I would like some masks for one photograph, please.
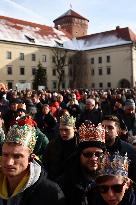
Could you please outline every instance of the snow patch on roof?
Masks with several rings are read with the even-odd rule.
[[[25,43],[29,44],[45,46],[54,47],[62,47],[66,49],[77,50],[87,50],[106,47],[114,46],[132,43],[132,40],[126,40],[122,37],[118,35],[117,31],[111,32],[107,32],[94,34],[78,38],[77,39],[75,38],[71,40],[65,33],[52,27],[47,26],[23,21],[16,19],[12,19],[7,17],[1,17],[0,20],[0,40],[10,41],[14,42]]]
[[[0,40],[11,41],[16,42],[33,44],[38,45],[47,46],[51,46],[51,47],[56,45],[55,40],[57,39],[62,41],[63,42],[67,40],[68,40],[68,38],[62,31],[58,31],[57,29],[49,27],[52,31],[51,34],[43,34],[42,36],[40,32],[42,32],[40,27],[36,27],[25,25],[19,24],[15,24],[11,22],[4,19],[1,19],[0,22]],[[29,39],[33,39],[35,41],[30,41]]]
[[[123,38],[119,38],[114,35],[106,36],[100,35],[98,36],[93,36],[93,39],[92,37],[84,39],[74,39],[70,41],[70,40],[66,42],[64,42],[64,47],[68,48],[66,49],[79,50],[89,50],[99,48],[114,46],[126,44],[128,44],[132,43],[131,41],[127,41],[122,39]]]

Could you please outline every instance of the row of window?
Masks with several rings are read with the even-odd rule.
[[[95,64],[95,62],[99,62],[97,63],[102,64],[105,59],[104,60],[101,56],[97,58],[97,59],[93,57],[90,59],[90,63],[93,64]],[[111,58],[108,54],[108,56],[106,56],[106,63],[110,63],[111,62]],[[72,58],[69,58],[69,64],[72,64],[74,59],[72,61]],[[77,65],[78,63],[78,59],[76,59]]]
[[[109,55],[107,56],[106,57],[106,62],[109,63],[111,62],[111,59]],[[103,58],[102,57],[98,57],[98,63],[102,64],[101,63],[103,62]],[[92,57],[90,61],[91,61],[91,64],[94,64],[96,59],[93,57]]]
[[[106,74],[109,75],[111,74],[111,69],[112,68],[108,67],[106,69]],[[103,71],[101,67],[100,69],[99,67],[98,72],[99,75],[103,75]],[[93,69],[91,69],[91,75],[95,75],[95,70]]]
[[[7,66],[7,73],[8,75],[12,75],[13,74],[13,70],[12,66]],[[25,75],[25,67],[20,67],[20,75]],[[56,69],[53,69],[52,71],[52,75],[55,76],[57,75],[57,73]],[[35,75],[36,71],[36,68],[34,67],[32,67],[32,75]],[[63,75],[65,75],[65,70],[63,70]],[[46,69],[48,68],[44,68],[45,71],[48,71]]]
[[[6,54],[6,59],[12,59],[12,52],[11,51],[7,51]],[[19,60],[25,60],[25,54],[24,53],[20,53],[19,56]],[[32,61],[36,61],[36,54],[32,53],[34,54],[31,54],[31,59]],[[47,59],[46,55],[42,55],[42,62],[46,62],[47,60]],[[110,56],[106,56],[106,62],[109,63],[111,62],[111,60]],[[98,62],[100,65],[103,61],[102,57],[98,57]],[[94,64],[96,59],[93,57],[92,57],[90,61],[92,65],[93,64]],[[55,63],[55,56],[52,56],[52,62]],[[69,64],[72,64],[72,60],[70,57],[69,62]]]
[[[12,59],[12,52],[11,51],[7,51],[6,54],[6,59]],[[19,60],[25,60],[25,56],[24,53],[20,53],[19,56]],[[31,54],[31,57],[32,61],[36,61],[36,54]],[[46,59],[47,58],[43,59],[46,60]],[[46,57],[45,55],[44,57]]]
[[[54,81],[52,83],[52,88],[55,89],[57,88],[57,83],[58,82]],[[13,88],[13,82],[8,82],[7,85],[8,83],[8,88],[11,89]],[[111,82],[107,82],[107,88],[111,88]],[[103,84],[101,81],[99,84],[99,88],[103,88]],[[62,83],[62,88],[65,89],[66,85],[65,86],[65,82]],[[92,88],[95,88],[95,83],[92,83]],[[22,80],[22,83],[25,83],[25,81],[23,82]]]
[[[7,73],[8,75],[12,75],[13,74],[13,70],[12,66],[7,66]],[[20,75],[25,75],[25,67],[20,67]],[[111,68],[109,67],[107,67],[106,74],[109,75],[111,74]],[[36,71],[36,67],[32,67],[32,75],[35,75]],[[103,74],[103,72],[102,68],[99,68],[98,70],[98,74],[101,75]],[[55,76],[57,75],[57,73],[56,69],[53,69],[52,71],[52,75]],[[93,69],[91,69],[91,75],[95,75],[95,70]],[[63,70],[63,75],[65,75],[65,70]],[[46,72],[46,68],[44,68],[45,70]]]
[[[7,82],[8,86],[9,89],[13,89],[13,81],[9,81]],[[52,83],[52,89],[57,89],[57,83],[58,82],[54,81]],[[65,82],[62,83],[62,88],[65,89],[66,87]],[[26,81],[20,81],[20,83],[26,83]],[[33,88],[33,84],[32,82],[32,86]]]
[[[107,88],[111,88],[111,82],[107,82]],[[99,84],[99,88],[103,88],[103,83],[101,81]],[[95,83],[92,83],[92,88],[95,88]]]
[[[12,58],[12,52],[11,51],[7,51],[6,54],[6,59],[11,60]],[[25,54],[24,53],[20,53],[19,56],[19,60],[25,60]],[[34,54],[31,54],[31,59],[32,61],[36,61],[36,54],[32,53]],[[42,55],[42,62],[46,62],[47,60],[47,59],[46,55]],[[52,58],[52,62],[56,61],[54,60],[55,58],[53,55]]]
[[[13,70],[12,66],[7,66],[7,73],[8,75],[12,75],[13,74]],[[19,68],[20,70],[19,71],[20,75],[25,75],[25,67],[21,67]],[[53,69],[52,71],[52,75],[55,76],[57,75],[57,73],[56,69]],[[36,71],[36,68],[34,67],[32,67],[32,75],[35,75]],[[65,70],[62,70],[63,74],[64,76],[65,74]],[[47,69],[46,71],[47,68],[44,68],[44,69],[47,73]]]
[[[8,75],[12,75],[13,74],[13,70],[12,66],[7,66],[7,73]],[[21,67],[19,68],[20,70],[19,69],[20,75],[25,75],[25,67]],[[32,75],[35,75],[37,69],[35,68],[37,67],[32,67]],[[46,68],[45,69],[46,71]]]

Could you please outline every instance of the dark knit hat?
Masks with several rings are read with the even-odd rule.
[[[10,104],[17,104],[22,103],[22,100],[19,98],[13,98],[10,100]]]
[[[80,143],[79,142],[78,148],[78,152],[82,152],[82,150],[86,149],[84,148],[92,147],[96,147],[102,149],[104,151],[106,151],[106,147],[105,143],[104,143],[100,141],[85,141]]]
[[[127,99],[125,102],[125,106],[131,107],[135,109],[135,103],[133,99]]]

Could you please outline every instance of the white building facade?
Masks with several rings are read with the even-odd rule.
[[[81,87],[88,88],[102,89],[124,87],[132,87],[136,86],[136,35],[128,28],[121,28],[117,27],[115,30],[94,34],[82,36],[80,38],[80,32],[77,38],[67,31],[61,29],[61,26],[57,29],[47,26],[6,17],[0,16],[0,64],[0,82],[7,83],[9,88],[15,89],[22,84],[26,85],[23,87],[33,88],[33,81],[35,73],[36,72],[38,63],[41,62],[47,74],[47,87],[51,90],[57,89],[58,79],[57,72],[56,74],[53,58],[54,58],[52,49],[57,49],[67,50],[67,56],[65,70],[65,77],[61,88],[69,88],[73,77],[68,73],[70,72],[69,59],[78,52],[83,52],[86,57],[86,67],[80,63],[80,69],[87,69],[89,70],[87,78],[84,76],[80,76],[89,82],[82,84]],[[88,20],[79,15],[78,17],[74,12],[75,18],[83,20],[78,22],[83,24],[85,20],[86,30]],[[77,33],[75,28],[74,33],[75,35]],[[68,17],[71,18],[71,17],[68,12]],[[75,82],[75,88],[81,88],[77,87]],[[74,74],[78,76],[78,72]],[[65,18],[66,13],[62,18]],[[72,17],[73,19],[73,12]]]

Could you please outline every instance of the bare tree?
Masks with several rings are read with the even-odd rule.
[[[68,64],[67,64],[66,60],[68,51],[65,49],[56,47],[52,49],[53,55],[54,55],[53,58],[54,56],[53,60],[55,67],[56,70],[58,75],[58,89],[59,91],[61,87],[63,82],[64,82],[65,76],[65,69]]]

